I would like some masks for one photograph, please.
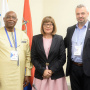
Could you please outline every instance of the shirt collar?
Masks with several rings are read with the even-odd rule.
[[[89,21],[87,21],[83,27],[88,28],[88,25]],[[76,25],[76,28],[78,28],[78,22]]]

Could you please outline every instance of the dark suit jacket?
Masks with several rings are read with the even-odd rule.
[[[88,76],[90,76],[90,23],[89,21],[88,27],[85,38],[83,50],[82,61],[83,59],[83,67],[84,73]],[[71,42],[72,36],[74,32],[76,25],[73,26],[68,28],[67,30],[67,34],[64,40],[65,46],[67,49],[67,57],[68,61],[67,59],[67,65],[66,74],[67,76],[70,75],[71,63],[71,48],[72,44],[71,46],[72,43]]]
[[[31,50],[31,60],[33,64],[35,67],[35,77],[39,79],[44,79],[42,78],[45,68],[46,70],[46,63],[50,63],[49,64],[48,68],[51,70],[52,70],[53,74],[52,73],[51,79],[56,79],[64,76],[63,66],[66,60],[65,51],[64,43],[62,37],[58,35],[54,35],[52,41],[51,47],[49,52],[48,59],[46,57],[43,45],[43,35],[39,34],[41,35],[37,35],[33,37],[32,45]]]

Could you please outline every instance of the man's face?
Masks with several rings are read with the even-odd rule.
[[[80,7],[82,8],[76,8],[76,18],[79,24],[80,23],[86,23],[87,19],[88,19],[89,13],[86,9],[85,7]]]
[[[8,12],[5,16],[4,18],[5,26],[5,27],[9,28],[13,28],[16,24],[17,20],[17,17],[15,13],[11,11],[12,12]]]

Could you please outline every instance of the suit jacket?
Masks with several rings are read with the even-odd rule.
[[[46,63],[49,63],[48,69],[52,70],[53,74],[52,73],[51,79],[56,79],[64,76],[63,66],[66,60],[65,50],[64,43],[62,37],[63,36],[55,35],[54,35],[52,39],[52,43],[50,49],[48,57],[48,60],[46,57],[43,45],[43,35],[41,34],[39,35],[37,35],[33,37],[32,45],[31,50],[31,60],[33,64],[35,67],[35,77],[39,79],[44,79],[42,78],[45,68],[46,70]]]
[[[89,22],[86,34],[84,43],[83,52],[82,58],[83,62],[83,67],[84,73],[88,76],[90,76],[90,22]],[[76,25],[73,26],[68,28],[67,30],[67,34],[65,38],[64,37],[64,42],[65,46],[67,49],[67,60],[68,58],[67,63],[66,75],[68,76],[70,74],[71,64],[71,49],[72,43],[71,42],[72,36],[74,32]]]

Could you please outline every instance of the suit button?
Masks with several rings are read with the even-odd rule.
[[[46,66],[49,66],[49,63],[46,63]]]

